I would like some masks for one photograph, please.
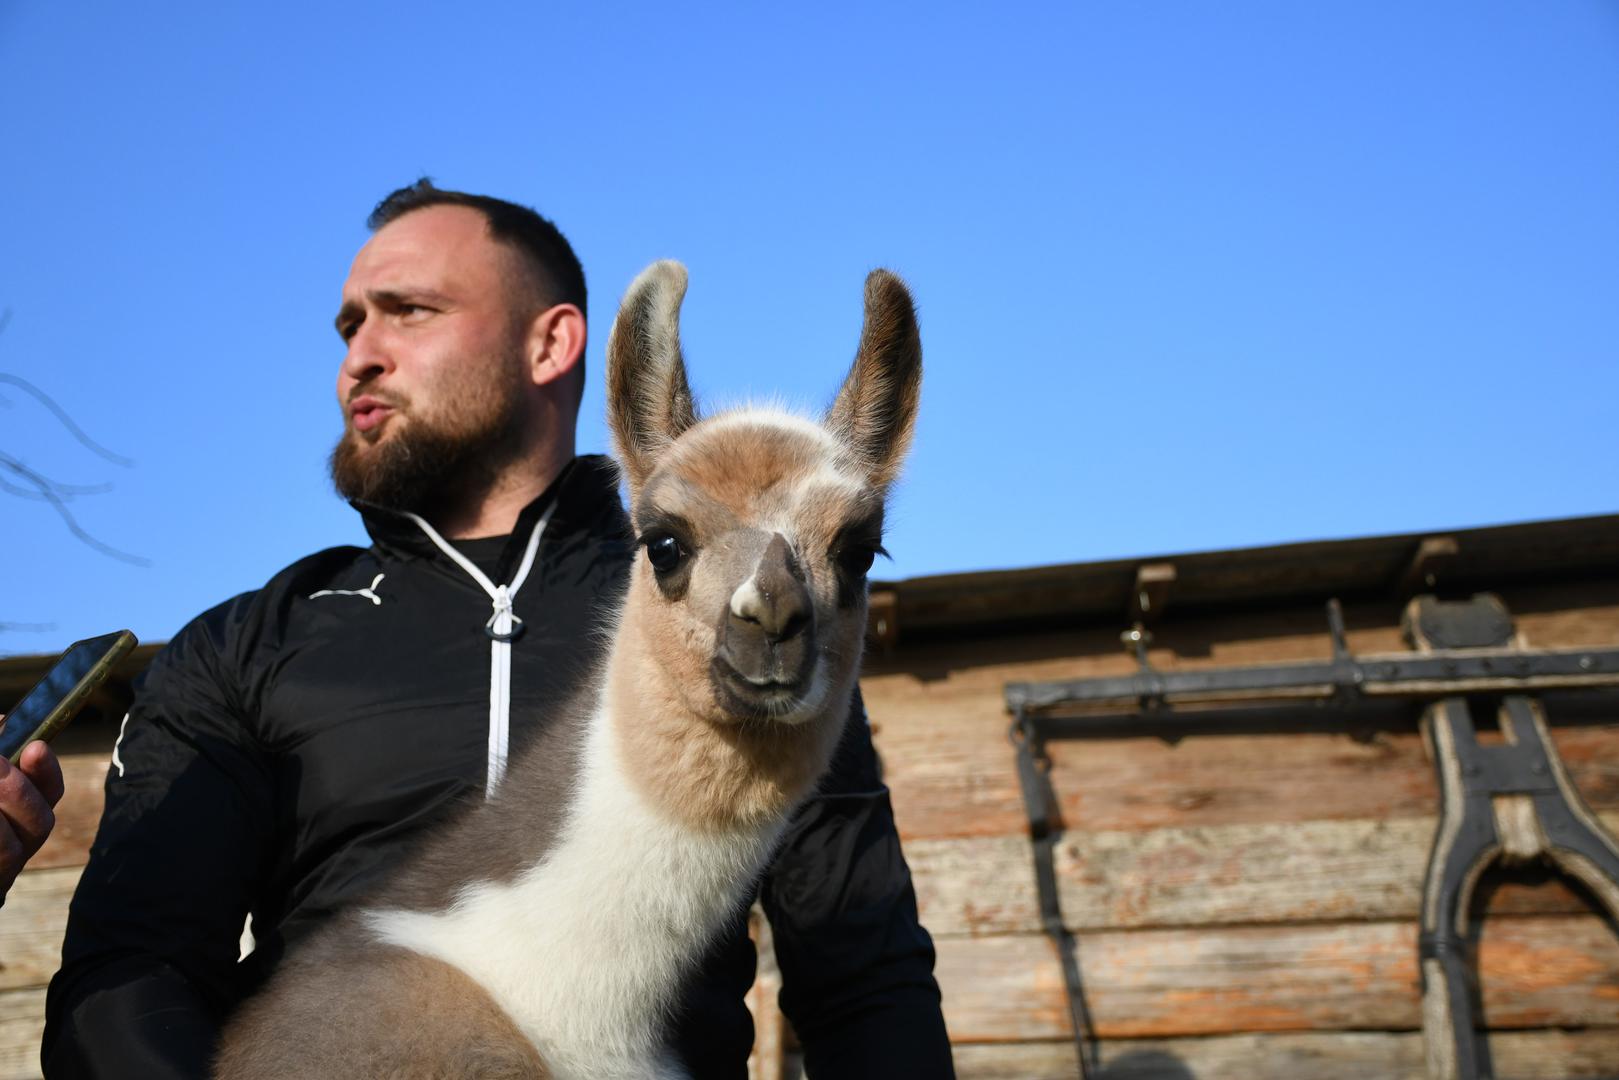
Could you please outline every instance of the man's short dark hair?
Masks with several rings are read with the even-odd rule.
[[[367,219],[367,227],[375,232],[411,211],[439,205],[463,206],[478,210],[485,216],[491,237],[514,247],[535,272],[538,286],[546,293],[544,298],[548,304],[572,303],[588,316],[586,285],[582,266],[568,241],[552,222],[532,209],[497,198],[437,188],[427,176],[393,192],[380,201]]]

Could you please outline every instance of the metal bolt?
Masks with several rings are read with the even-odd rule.
[[[1581,656],[1578,661],[1579,667],[1583,670],[1589,670],[1595,665],[1591,656]]]

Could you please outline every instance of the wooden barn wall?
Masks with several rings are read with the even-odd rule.
[[[1435,783],[1415,732],[1392,732],[1365,743],[1329,734],[1197,736],[1173,744],[1142,736],[1052,744],[1053,779],[1067,827],[1057,869],[1108,1076],[1198,1080],[1420,1077],[1422,1062],[1415,936],[1420,879],[1437,807]],[[946,1014],[962,1078],[1025,1080],[1075,1075],[1058,964],[1037,923],[1035,893],[1002,696],[1004,682],[1130,673],[1134,662],[1119,647],[1120,622],[1063,631],[907,645],[870,657],[862,684],[925,922],[935,938]],[[1492,1049],[1499,1078],[1597,1077],[1619,1075],[1619,939],[1580,896],[1553,879],[1493,880],[1479,953]],[[98,820],[111,743],[105,737],[64,757],[68,788],[56,831],[0,909],[0,1078],[36,1077],[45,985],[55,968],[69,900]],[[1329,656],[1322,611],[1315,607],[1169,618],[1158,629],[1151,662],[1167,670]],[[1619,645],[1619,584],[1501,591],[1530,646]],[[1619,829],[1619,725],[1557,727],[1553,733],[1579,787],[1611,828]],[[1357,652],[1401,650],[1397,603],[1348,605],[1348,644]],[[751,1003],[761,1018],[757,1077],[776,1080],[775,1052],[790,1042],[769,999],[778,981],[768,967]]]
[[[1416,940],[1421,879],[1438,809],[1436,782],[1417,732],[1381,732],[1367,742],[1321,733],[1099,738],[1051,743],[1052,779],[1067,829],[1057,859],[1065,921],[1077,935],[1082,978],[1107,1077],[1230,1078],[1420,1077],[1423,1059]],[[898,650],[869,659],[863,687],[925,922],[936,940],[946,1016],[963,1078],[1071,1077],[1076,1074],[1059,965],[1038,924],[1036,893],[1002,695],[1005,682],[1132,674],[1136,667],[1118,641],[1125,620],[1068,631],[905,646],[902,609]],[[1527,875],[1484,881],[1489,913],[1480,942],[1483,1001],[1498,1078],[1619,1076],[1619,940],[1587,902],[1559,880]],[[1321,606],[1166,619],[1157,629],[1150,661],[1165,670],[1326,658],[1332,651]],[[1501,590],[1529,647],[1619,645],[1619,583]],[[1611,828],[1619,832],[1619,725],[1554,727],[1553,736],[1583,794]],[[1397,601],[1346,605],[1347,643],[1357,654],[1403,650]]]

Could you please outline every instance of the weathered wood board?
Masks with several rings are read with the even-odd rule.
[[[60,964],[61,944],[66,925],[69,902],[80,873],[79,867],[29,871],[20,875],[7,896],[4,908],[0,910],[0,990],[43,986]]]
[[[33,1080],[41,1076],[39,1052],[45,996],[44,988],[31,988],[20,990],[0,991],[0,1080]]]
[[[1078,953],[1087,1002],[1098,1038],[1134,1038],[1272,1031],[1415,1030],[1421,1024],[1415,925],[1382,922],[1094,932],[1079,939]],[[1499,917],[1488,922],[1478,950],[1485,1013],[1492,1028],[1619,1026],[1619,942],[1601,920],[1591,916]],[[940,939],[938,967],[948,1026],[956,1042],[1017,1042],[1061,1038],[1069,1032],[1060,972],[1050,942],[1040,935]]]
[[[98,825],[103,805],[105,777],[110,763],[110,754],[63,754],[61,761],[64,778],[64,796],[56,810],[56,823],[46,843],[29,863],[30,871],[34,870],[84,865]]]
[[[1416,1032],[1337,1032],[1328,1034],[1249,1034],[1198,1038],[1104,1041],[1101,1047],[1099,1080],[1425,1080],[1423,1042]],[[1487,1038],[1497,1080],[1613,1080],[1619,1060],[1619,1029],[1494,1032]],[[963,1045],[954,1051],[958,1080],[1075,1080],[1077,1052],[1070,1042]]]
[[[1417,919],[1424,867],[1436,823],[1432,818],[1387,820],[1315,821],[1121,831],[1073,831],[1066,834],[1055,859],[1065,924],[1073,931],[1153,927]],[[1023,836],[914,839],[904,844],[925,925],[935,937],[1036,933],[1040,928],[1030,846]],[[1573,914],[1589,910],[1588,900],[1556,876],[1524,874],[1484,881],[1492,914]],[[1609,828],[1619,834],[1619,810],[1600,815]]]

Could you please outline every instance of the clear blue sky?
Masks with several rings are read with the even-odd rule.
[[[46,506],[0,494],[0,621],[54,626],[0,631],[0,654],[44,651],[118,625],[153,640],[310,550],[362,538],[356,519],[329,491],[323,461],[340,423],[331,388],[342,352],[330,320],[370,205],[418,175],[532,204],[561,223],[583,257],[593,294],[592,374],[619,294],[641,265],[668,256],[691,266],[686,348],[698,393],[711,401],[777,392],[814,407],[827,402],[854,350],[864,272],[882,264],[910,279],[922,311],[927,377],[917,446],[892,516],[890,577],[1505,522],[1619,510],[1619,6],[1608,0],[1434,2],[786,5],[69,4],[14,0],[0,6],[0,267],[0,367],[50,391],[96,439],[137,462],[123,469],[81,450],[28,398],[0,385],[0,448],[62,481],[116,485],[72,507],[93,534],[152,562],[130,567],[78,544]],[[588,393],[580,447],[604,446],[599,378]]]

